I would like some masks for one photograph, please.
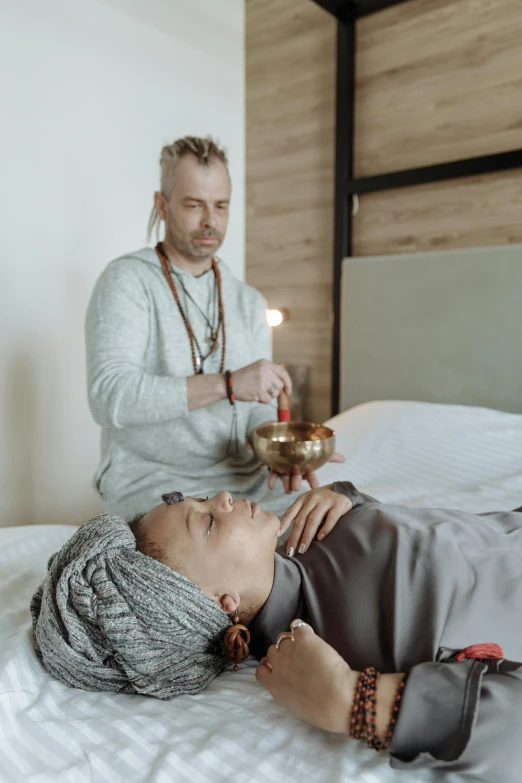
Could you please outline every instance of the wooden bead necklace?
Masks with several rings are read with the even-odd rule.
[[[209,354],[204,357],[187,315],[184,311],[174,281],[169,262],[162,243],[160,241],[155,248],[159,259],[167,282],[170,288],[178,308],[186,329],[189,338],[194,374],[203,374],[203,360],[216,349],[220,330],[222,338],[221,360],[219,373],[224,373],[226,350],[226,337],[224,311],[222,295],[221,275],[215,259],[212,259],[212,269],[215,277],[218,299],[218,324]]]

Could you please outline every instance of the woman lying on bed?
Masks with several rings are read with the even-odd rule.
[[[83,526],[49,562],[49,574],[31,602],[36,651],[47,671],[66,684],[85,689],[146,694],[165,699],[202,690],[228,664],[225,653],[240,660],[248,646],[262,661],[256,673],[259,682],[303,720],[328,730],[366,739],[376,750],[389,745],[392,767],[407,769],[430,768],[470,775],[473,780],[509,782],[521,779],[522,664],[506,660],[497,645],[481,646],[478,642],[502,643],[507,657],[522,660],[522,514],[514,512],[484,514],[385,505],[358,492],[349,482],[342,482],[302,495],[280,520],[245,500],[235,502],[226,491],[208,499],[183,498],[180,492],[164,497],[166,502],[129,524],[119,517],[101,515]],[[275,550],[278,534],[294,522],[288,546],[300,550],[294,558]]]

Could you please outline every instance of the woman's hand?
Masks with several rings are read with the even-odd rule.
[[[315,472],[312,471],[302,476],[298,466],[293,466],[293,470],[289,474],[284,474],[272,470],[269,474],[268,481],[268,486],[271,491],[274,488],[279,477],[281,479],[286,494],[297,491],[301,488],[303,479],[307,481],[311,488],[314,489],[319,487],[319,480]],[[339,453],[335,452],[329,460],[331,462],[342,463],[345,461],[345,457]]]
[[[292,556],[297,550],[301,555],[307,550],[321,525],[320,531],[317,537],[321,540],[330,533],[341,516],[351,510],[352,502],[346,496],[336,492],[332,488],[333,484],[324,487],[310,490],[299,497],[287,510],[281,520],[279,535],[283,534],[293,522],[293,528],[286,544],[287,555]]]
[[[256,679],[278,702],[282,704],[296,717],[318,728],[332,732],[348,734],[355,690],[360,673],[352,670],[333,648],[315,634],[312,628],[301,620],[294,620],[290,626],[290,631],[279,634],[278,639],[280,646],[272,645],[256,670]],[[385,738],[399,685],[404,675],[400,673],[381,674],[376,695],[376,731],[381,740]]]
[[[294,620],[290,627],[294,629],[279,635],[284,638],[278,649],[272,645],[256,670],[256,679],[278,702],[282,704],[296,717],[314,726],[331,732],[348,733],[355,684],[358,676],[338,654],[335,650],[317,636],[311,627],[299,620]]]

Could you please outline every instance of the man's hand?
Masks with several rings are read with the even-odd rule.
[[[289,395],[292,390],[292,382],[287,370],[279,365],[264,359],[263,359],[233,372],[234,394],[236,399],[240,401],[270,403],[276,398],[283,389]]]
[[[299,497],[287,510],[281,520],[279,535],[283,534],[293,522],[293,528],[286,544],[287,554],[291,556],[297,551],[302,554],[307,550],[321,525],[321,529],[317,537],[321,540],[330,533],[340,518],[352,508],[352,501],[345,496],[332,490],[333,484],[324,487],[310,490]]]
[[[271,491],[274,488],[279,477],[282,481],[285,492],[287,494],[297,491],[301,488],[303,479],[307,481],[311,488],[314,489],[319,487],[319,480],[315,472],[310,472],[302,476],[299,467],[295,466],[290,474],[284,474],[272,470],[269,474],[268,481],[268,486]],[[344,456],[336,452],[330,458],[329,462],[343,463],[345,460]]]
[[[348,733],[354,688],[358,676],[338,654],[335,650],[317,636],[309,625],[302,624],[280,635],[285,637],[278,649],[272,645],[256,670],[256,679],[278,702],[282,704],[296,717],[314,726],[331,732]],[[291,627],[302,621],[293,621]]]

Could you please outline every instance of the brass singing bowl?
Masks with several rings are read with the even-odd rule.
[[[295,465],[303,475],[309,472],[316,470],[328,462],[335,450],[335,432],[324,425],[305,422],[281,422],[262,425],[255,430],[253,438],[254,449],[260,461],[272,469],[282,473],[295,472]]]

